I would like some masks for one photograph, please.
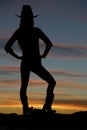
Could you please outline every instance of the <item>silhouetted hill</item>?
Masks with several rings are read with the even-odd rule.
[[[83,112],[78,112],[71,114],[67,114],[51,113],[44,112],[41,110],[36,109],[34,110],[28,115],[18,115],[14,113],[10,114],[5,114],[1,113],[0,116],[0,130],[45,130],[49,129],[54,130],[87,130],[87,111]]]

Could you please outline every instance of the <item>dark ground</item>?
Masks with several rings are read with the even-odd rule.
[[[51,113],[43,112],[42,110],[37,109],[33,110],[29,115],[18,115],[14,113],[8,114],[6,114],[0,113],[0,130],[48,130],[46,129],[51,130],[49,129],[54,130],[87,130],[87,111],[83,112],[78,112],[71,114],[67,114]]]

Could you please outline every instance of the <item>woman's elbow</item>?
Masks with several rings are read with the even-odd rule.
[[[5,46],[4,49],[8,54],[9,50],[7,46]]]

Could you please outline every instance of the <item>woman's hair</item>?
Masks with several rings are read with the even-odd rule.
[[[34,22],[33,18],[27,17],[21,17],[20,22],[19,28],[22,28],[20,29],[24,28],[28,28],[33,27],[34,23]]]

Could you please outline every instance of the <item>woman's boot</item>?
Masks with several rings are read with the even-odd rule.
[[[28,104],[28,99],[26,95],[25,97],[21,98],[21,100],[23,107],[23,114],[25,114],[25,115],[30,113],[33,108],[34,107],[30,107],[29,109]]]
[[[51,107],[53,102],[54,96],[53,92],[52,94],[48,95],[47,95],[45,103],[43,106],[43,109],[42,110],[49,112],[56,112],[54,109],[53,111]]]

